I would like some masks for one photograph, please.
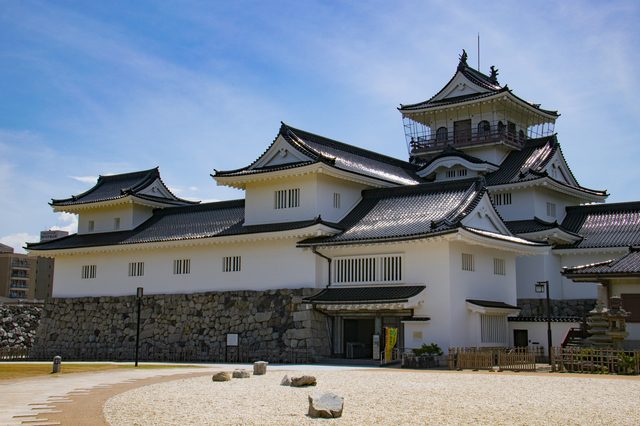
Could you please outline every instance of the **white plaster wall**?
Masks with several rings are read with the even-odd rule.
[[[117,230],[131,230],[151,217],[153,208],[130,203],[117,205],[86,210],[80,213],[78,219],[78,234],[84,234],[88,233],[88,222],[94,220],[94,229],[93,233],[108,232],[114,232],[114,218],[120,218],[120,228]]]
[[[579,205],[583,200],[553,191],[546,187],[535,187],[536,197],[535,196],[536,203],[534,212],[536,217],[549,222],[557,221],[558,223],[562,223],[566,215],[566,207]],[[555,217],[547,215],[547,202],[552,203],[556,205],[556,215]]]
[[[545,355],[547,348],[547,329],[548,327],[546,322],[509,322],[509,346],[514,346],[514,330],[528,330],[529,347],[545,347]],[[562,343],[566,335],[570,328],[580,328],[580,323],[574,322],[569,323],[559,322],[551,322],[552,340],[552,347],[559,347]]]
[[[544,293],[535,293],[535,284],[540,281],[549,281],[549,291],[551,299],[565,299],[560,273],[562,270],[561,260],[559,256],[554,256],[550,251],[548,254],[535,256],[524,256],[516,258],[517,284],[517,297],[520,299],[524,298],[529,299],[546,299],[546,289]]]
[[[489,188],[489,192],[492,197],[497,194],[511,193],[512,203],[508,205],[494,205],[497,210],[505,221],[520,220],[528,220],[533,219],[535,207],[535,192],[533,188],[523,188],[505,191],[499,191]]]
[[[337,222],[351,210],[361,198],[362,190],[371,188],[361,184],[346,181],[322,174],[317,174],[317,191],[316,195],[317,199],[317,210],[316,217],[319,213],[324,221]],[[340,208],[334,208],[334,193],[340,194]]]
[[[145,294],[184,293],[249,289],[254,290],[313,287],[318,285],[316,271],[318,261],[313,253],[296,248],[294,239],[284,239],[243,243],[218,244],[159,249],[136,250],[56,257],[55,283],[53,297],[114,296],[134,294],[138,286],[144,287]],[[222,272],[223,257],[242,255],[242,266],[240,272]],[[191,274],[173,275],[173,262],[177,259],[191,259]],[[144,277],[128,277],[128,266],[130,262],[145,262]],[[82,265],[96,265],[96,279],[81,279]]]
[[[454,347],[465,346],[480,346],[480,318],[477,313],[473,313],[467,308],[466,299],[475,299],[495,301],[500,301],[515,306],[517,305],[516,288],[515,254],[511,252],[470,245],[462,242],[451,242],[449,251],[450,283],[450,303],[451,341],[450,346]],[[475,271],[462,271],[462,253],[474,254]],[[494,275],[494,258],[505,259],[506,275]]]
[[[485,146],[481,147],[464,148],[464,151],[468,154],[481,159],[497,165],[500,165],[511,151],[512,150],[504,146]],[[477,127],[478,123],[483,120],[479,120],[476,122],[472,122],[472,126],[477,132]]]

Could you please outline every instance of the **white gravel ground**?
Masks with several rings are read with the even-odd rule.
[[[413,425],[428,424],[453,425],[640,425],[640,380],[564,375],[560,377],[542,374],[528,375],[497,373],[492,374],[358,370],[342,371],[270,372],[263,376],[253,376],[248,379],[233,379],[229,382],[212,382],[210,376],[166,382],[131,390],[108,400],[104,407],[105,418],[113,426],[182,425],[317,425],[321,424],[342,425]],[[345,399],[343,416],[338,419],[312,419],[308,417],[308,395],[315,392],[336,392]],[[317,376],[318,386],[309,388],[292,388],[278,385],[285,373],[291,377],[310,374]]]

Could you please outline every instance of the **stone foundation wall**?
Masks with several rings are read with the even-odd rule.
[[[42,307],[35,305],[0,305],[0,349],[5,348],[30,348],[36,334],[42,311]]]
[[[329,356],[329,340],[324,316],[302,302],[302,298],[313,293],[316,289],[280,289],[282,290],[214,292],[187,294],[168,294],[144,296],[141,312],[140,348],[147,351],[176,348],[200,350],[214,350],[226,346],[227,334],[238,334],[238,348],[243,350],[276,349],[285,350],[306,348],[313,356]],[[49,348],[68,353],[80,350],[129,350],[135,346],[137,318],[137,302],[135,296],[110,297],[56,298],[47,300],[34,343],[34,353],[42,352]]]
[[[571,316],[582,317],[583,313],[587,313],[596,307],[597,299],[578,299],[556,300],[550,300],[551,310],[551,316],[555,317],[562,316]],[[517,303],[521,311],[519,316],[524,317],[541,317],[546,316],[546,299],[518,299]]]

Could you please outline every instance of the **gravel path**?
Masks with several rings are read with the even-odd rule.
[[[640,425],[640,380],[564,375],[560,377],[540,374],[526,375],[499,373],[483,374],[361,370],[357,371],[270,372],[266,375],[215,383],[208,376],[155,384],[126,392],[108,400],[103,411],[105,418],[112,426],[185,425],[314,425],[325,422],[335,425],[406,425],[429,424],[454,425],[464,424],[483,425],[509,424],[524,425]],[[315,392],[335,392],[345,398],[343,418],[328,420],[307,418],[308,395]],[[318,378],[318,386],[310,388],[293,388],[278,385],[284,374],[294,377],[310,373]]]

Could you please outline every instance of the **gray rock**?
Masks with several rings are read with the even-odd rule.
[[[308,416],[314,418],[336,418],[341,417],[343,410],[344,399],[340,396],[334,393],[315,393],[308,396],[309,406]]]
[[[317,382],[315,377],[307,375],[302,375],[304,376],[291,378],[291,386],[295,387],[312,386],[316,386]]]
[[[212,378],[212,381],[217,382],[226,381],[230,381],[231,379],[229,373],[225,372],[217,372],[219,373],[215,373]]]
[[[254,363],[254,375],[262,375],[266,374],[268,362],[263,361],[259,361]]]
[[[283,386],[291,386],[291,381],[286,374],[281,381],[280,385]]]
[[[250,376],[249,372],[244,369],[237,369],[233,371],[232,376],[234,378],[249,378]]]

